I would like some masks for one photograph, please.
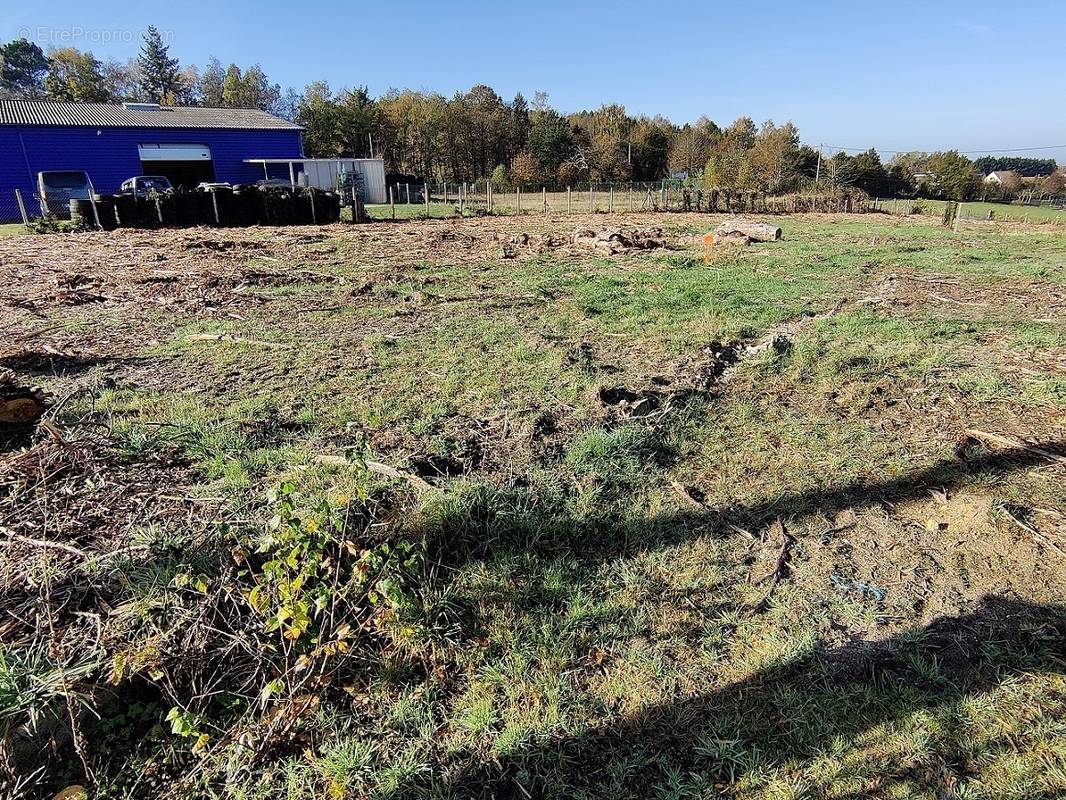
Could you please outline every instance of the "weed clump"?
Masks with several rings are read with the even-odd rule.
[[[665,445],[651,429],[630,423],[609,431],[599,428],[591,430],[576,439],[569,448],[565,461],[579,479],[607,487],[626,489],[648,484],[659,475],[668,455]]]

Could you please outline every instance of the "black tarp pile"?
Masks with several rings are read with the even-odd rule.
[[[110,230],[119,227],[149,228],[158,227],[190,227],[200,225],[239,227],[254,225],[304,225],[333,223],[340,220],[340,195],[312,188],[262,187],[236,185],[170,193],[152,193],[144,197],[125,194],[110,196],[96,195],[93,201],[72,201],[72,219],[83,220],[87,226],[95,226],[98,216],[100,228]]]

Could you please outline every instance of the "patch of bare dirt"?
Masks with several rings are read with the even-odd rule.
[[[1048,515],[1037,522],[1044,530],[1035,534],[998,506],[991,495],[978,489],[948,490],[930,488],[927,497],[860,512],[842,511],[811,554],[811,575],[796,578],[810,585],[812,581],[824,581],[828,592],[870,608],[880,619],[881,626],[909,625],[963,612],[989,593],[1039,602],[1058,602],[1066,592],[1066,557],[1053,541],[1066,545],[1066,529],[1061,520]]]

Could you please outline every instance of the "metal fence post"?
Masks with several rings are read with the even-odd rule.
[[[388,195],[389,193],[389,201],[391,213],[391,218],[395,221],[395,210],[394,187],[390,185]]]
[[[15,195],[22,219],[25,226],[29,227],[29,219],[21,192],[20,188],[15,188]]]
[[[102,227],[95,198],[94,196],[95,192],[91,190],[89,193],[89,198],[95,222],[96,230],[102,230]],[[156,201],[158,205],[158,197]]]
[[[426,217],[429,218],[430,214],[430,200],[428,182],[424,184],[424,197],[425,209]]]
[[[546,216],[548,213],[548,203],[546,193],[546,187],[542,187],[542,197],[543,211]]]
[[[567,185],[567,213],[568,215],[572,213],[572,205],[571,190],[571,186]]]

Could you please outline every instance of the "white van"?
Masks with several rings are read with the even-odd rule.
[[[70,218],[70,200],[75,199],[89,200],[94,190],[91,182],[86,172],[73,170],[66,171],[42,171],[37,174],[38,190],[42,211],[55,217]]]

